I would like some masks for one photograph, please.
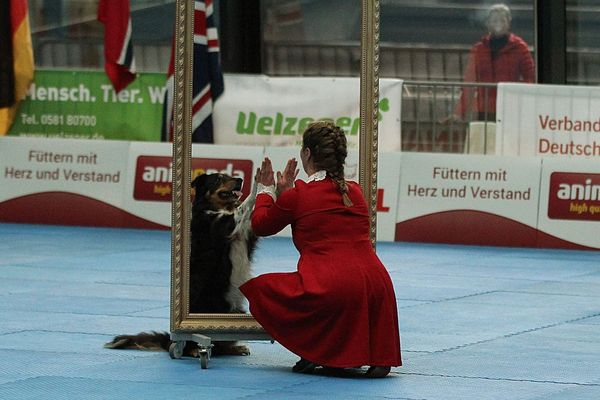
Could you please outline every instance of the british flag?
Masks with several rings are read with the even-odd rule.
[[[193,65],[192,142],[203,143],[213,143],[213,127],[212,118],[213,102],[224,92],[224,84],[220,60],[219,45],[217,29],[214,23],[213,0],[194,1],[194,50]],[[172,48],[163,112],[162,141],[173,141],[173,107],[174,85],[174,48]]]

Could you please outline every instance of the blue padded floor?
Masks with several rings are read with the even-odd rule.
[[[590,252],[391,243],[378,243],[378,253],[390,271],[397,294],[404,366],[393,370],[388,378],[377,380],[293,374],[290,368],[298,358],[276,343],[250,342],[251,356],[213,357],[207,370],[202,370],[197,359],[171,360],[166,352],[119,351],[103,349],[102,344],[117,334],[169,329],[170,232],[160,231],[82,228],[10,224],[0,225],[0,399],[335,399],[499,399],[600,400],[600,252]],[[255,273],[294,270],[298,255],[288,238],[262,239],[255,260]]]

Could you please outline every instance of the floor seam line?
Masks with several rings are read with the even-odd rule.
[[[399,371],[398,374],[403,375],[429,376],[432,377],[453,378],[470,379],[478,379],[498,381],[522,382],[537,383],[548,383],[562,385],[572,385],[588,387],[600,387],[600,383],[589,383],[571,382],[567,382],[547,380],[524,379],[508,378],[499,378],[480,376],[457,375],[443,374],[433,374],[410,372],[405,372]]]
[[[440,350],[435,351],[432,353],[441,353],[455,350],[480,344],[494,341],[500,339],[508,338],[545,329],[576,322],[590,318],[600,316],[600,313],[596,313],[590,315],[569,320],[555,323],[543,326],[521,331],[499,336],[492,338],[470,343],[465,344]]]

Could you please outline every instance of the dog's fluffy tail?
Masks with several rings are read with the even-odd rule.
[[[152,351],[168,351],[172,342],[168,332],[159,332],[153,331],[151,332],[142,332],[135,335],[120,335],[113,338],[114,339],[103,346],[109,349],[130,349]],[[250,351],[248,347],[235,341],[219,341],[211,343],[213,344],[211,355],[249,355]],[[182,355],[188,357],[198,357],[200,353],[197,344],[191,341],[186,341]]]
[[[121,335],[117,336],[103,346],[106,348],[113,349],[132,349],[152,351],[168,351],[171,343],[170,334],[166,332],[159,332],[154,331],[150,332],[142,332],[135,335]]]

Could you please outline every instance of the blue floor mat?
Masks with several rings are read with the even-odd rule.
[[[117,334],[169,329],[170,279],[170,232],[164,231],[0,224],[0,399],[307,399],[456,399],[595,400],[600,398],[600,252],[595,252],[438,245],[410,243],[378,243],[377,250],[392,278],[396,290],[404,365],[394,369],[387,379],[377,380],[293,374],[290,369],[298,358],[277,343],[261,341],[247,343],[253,353],[249,356],[213,357],[207,370],[202,370],[197,359],[172,360],[166,352],[122,351],[105,349],[101,346]],[[254,274],[295,270],[298,254],[288,238],[261,239],[255,258]]]

